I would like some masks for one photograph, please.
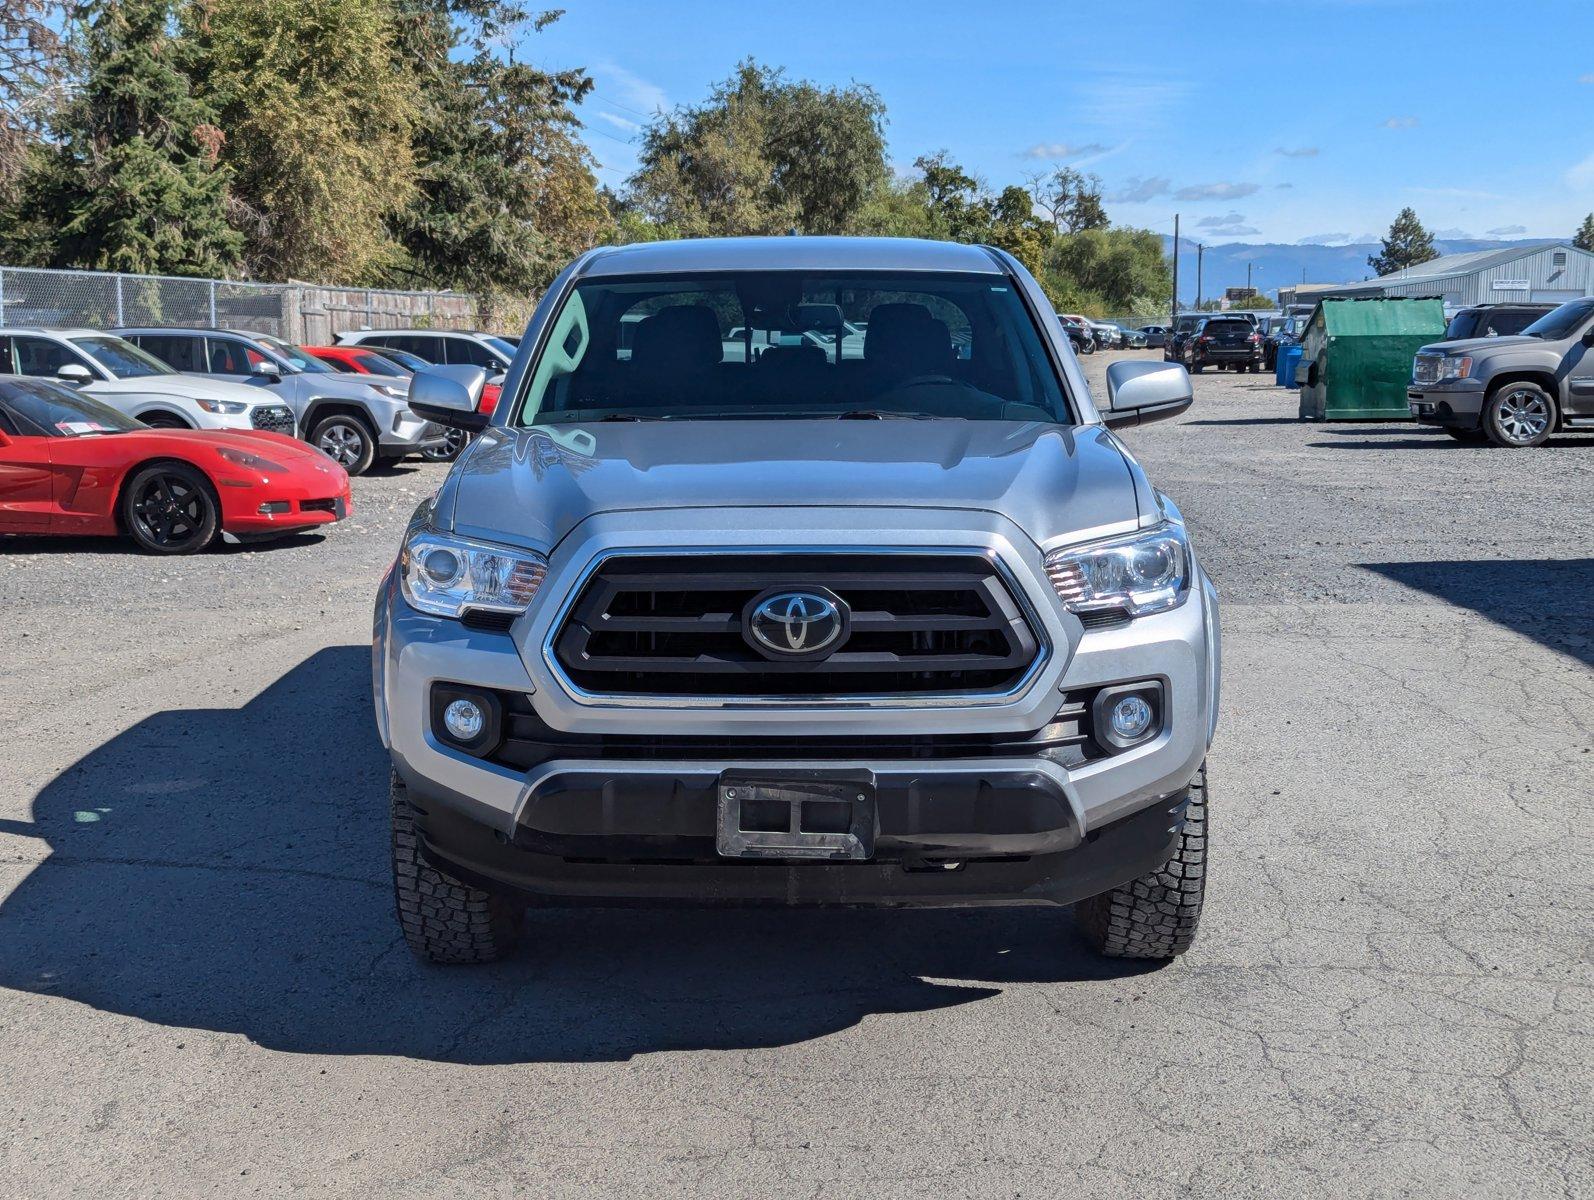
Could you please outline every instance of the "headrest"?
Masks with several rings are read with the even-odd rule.
[[[655,369],[678,370],[703,368],[722,361],[723,350],[718,319],[713,310],[703,305],[674,305],[663,309],[638,324],[633,336],[631,362]]]
[[[870,313],[864,348],[865,360],[890,371],[918,374],[942,373],[950,369],[952,357],[949,329],[945,323],[932,317],[924,305],[912,303],[889,303],[876,306]]]
[[[810,343],[800,345],[784,346],[772,346],[764,350],[757,361],[759,366],[779,369],[794,370],[821,368],[826,365],[826,357],[824,351],[818,346]]]

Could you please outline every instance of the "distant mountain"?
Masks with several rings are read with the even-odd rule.
[[[1353,283],[1374,276],[1366,260],[1381,249],[1379,242],[1338,245],[1252,244],[1236,243],[1206,246],[1202,272],[1202,298],[1221,296],[1225,288],[1247,285],[1247,264],[1252,266],[1251,285],[1275,296],[1279,287],[1302,283]],[[1455,254],[1520,245],[1540,245],[1555,239],[1489,240],[1438,240],[1434,243],[1441,254]],[[1181,236],[1179,292],[1185,303],[1196,299],[1197,241]],[[1171,252],[1172,237],[1164,235],[1164,254]]]

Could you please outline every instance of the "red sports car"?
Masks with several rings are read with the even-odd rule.
[[[380,349],[353,345],[300,348],[337,369],[357,373],[399,375],[408,376],[430,364],[414,355],[384,347]],[[494,411],[500,395],[500,384],[487,383],[483,389],[479,411],[489,415]]]
[[[221,531],[241,539],[277,537],[339,520],[353,512],[349,478],[344,469],[322,452],[284,435],[265,431],[214,431],[153,429],[85,395],[43,378],[0,377],[0,534],[127,535],[143,550],[159,554],[194,553],[207,547]]]

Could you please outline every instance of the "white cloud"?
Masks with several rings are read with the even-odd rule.
[[[599,109],[592,109],[593,115],[597,118],[610,124],[628,133],[634,134],[644,128],[640,122],[631,120],[617,114]]]
[[[1221,216],[1207,216],[1196,222],[1196,227],[1204,229],[1215,229],[1227,226],[1244,224],[1246,219],[1241,213],[1231,210],[1228,214]]]
[[[1122,70],[1101,72],[1074,87],[1076,99],[1071,108],[1077,118],[1090,128],[1125,135],[1164,130],[1173,112],[1185,101],[1192,91],[1190,83],[1153,74]]]
[[[1281,147],[1276,148],[1276,153],[1285,157],[1296,158],[1308,158],[1317,157],[1320,152],[1318,147],[1312,146],[1293,148]]]
[[[1350,240],[1349,233],[1330,232],[1311,235],[1298,239],[1295,244],[1305,246],[1330,246],[1344,243]]]
[[[1142,203],[1168,194],[1171,188],[1171,181],[1164,177],[1129,177],[1121,188],[1105,197],[1108,203]]]
[[[1234,182],[1219,182],[1190,186],[1179,189],[1175,194],[1175,198],[1182,200],[1236,199],[1251,195],[1259,190],[1260,185],[1254,183]]]
[[[1594,189],[1594,153],[1589,156],[1569,169],[1565,174],[1565,181],[1568,186],[1577,191],[1587,192]]]
[[[667,95],[663,88],[612,62],[604,61],[593,64],[590,70],[598,87],[594,94],[597,99],[606,99],[609,103],[645,118],[670,107]]]
[[[1414,128],[1419,125],[1419,119],[1414,116],[1391,116],[1381,123],[1382,127],[1393,130]]]
[[[1594,73],[1585,73],[1579,76],[1578,83],[1585,85],[1594,85]]]
[[[1107,153],[1108,147],[1096,142],[1082,144],[1061,142],[1043,142],[1031,146],[1020,153],[1022,157],[1037,160],[1062,160],[1101,155]]]
[[[1527,233],[1527,227],[1520,225],[1507,225],[1488,230],[1487,235],[1494,237],[1514,237]]]
[[[1473,235],[1468,231],[1453,227],[1433,231],[1433,237],[1445,240],[1474,240]]]

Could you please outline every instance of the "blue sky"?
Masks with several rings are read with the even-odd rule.
[[[1430,229],[1450,237],[1566,237],[1594,204],[1594,0],[1156,0],[1136,4],[865,0],[764,5],[689,1],[572,3],[560,21],[524,42],[522,54],[547,66],[585,65],[597,86],[581,113],[605,183],[618,184],[633,167],[637,125],[658,108],[696,102],[748,54],[819,83],[869,82],[887,103],[889,156],[900,167],[940,147],[997,187],[1053,162],[1067,162],[1102,176],[1112,220],[1169,233],[1177,210],[1185,233],[1212,243],[1358,240],[1382,232],[1402,205],[1412,205]]]

